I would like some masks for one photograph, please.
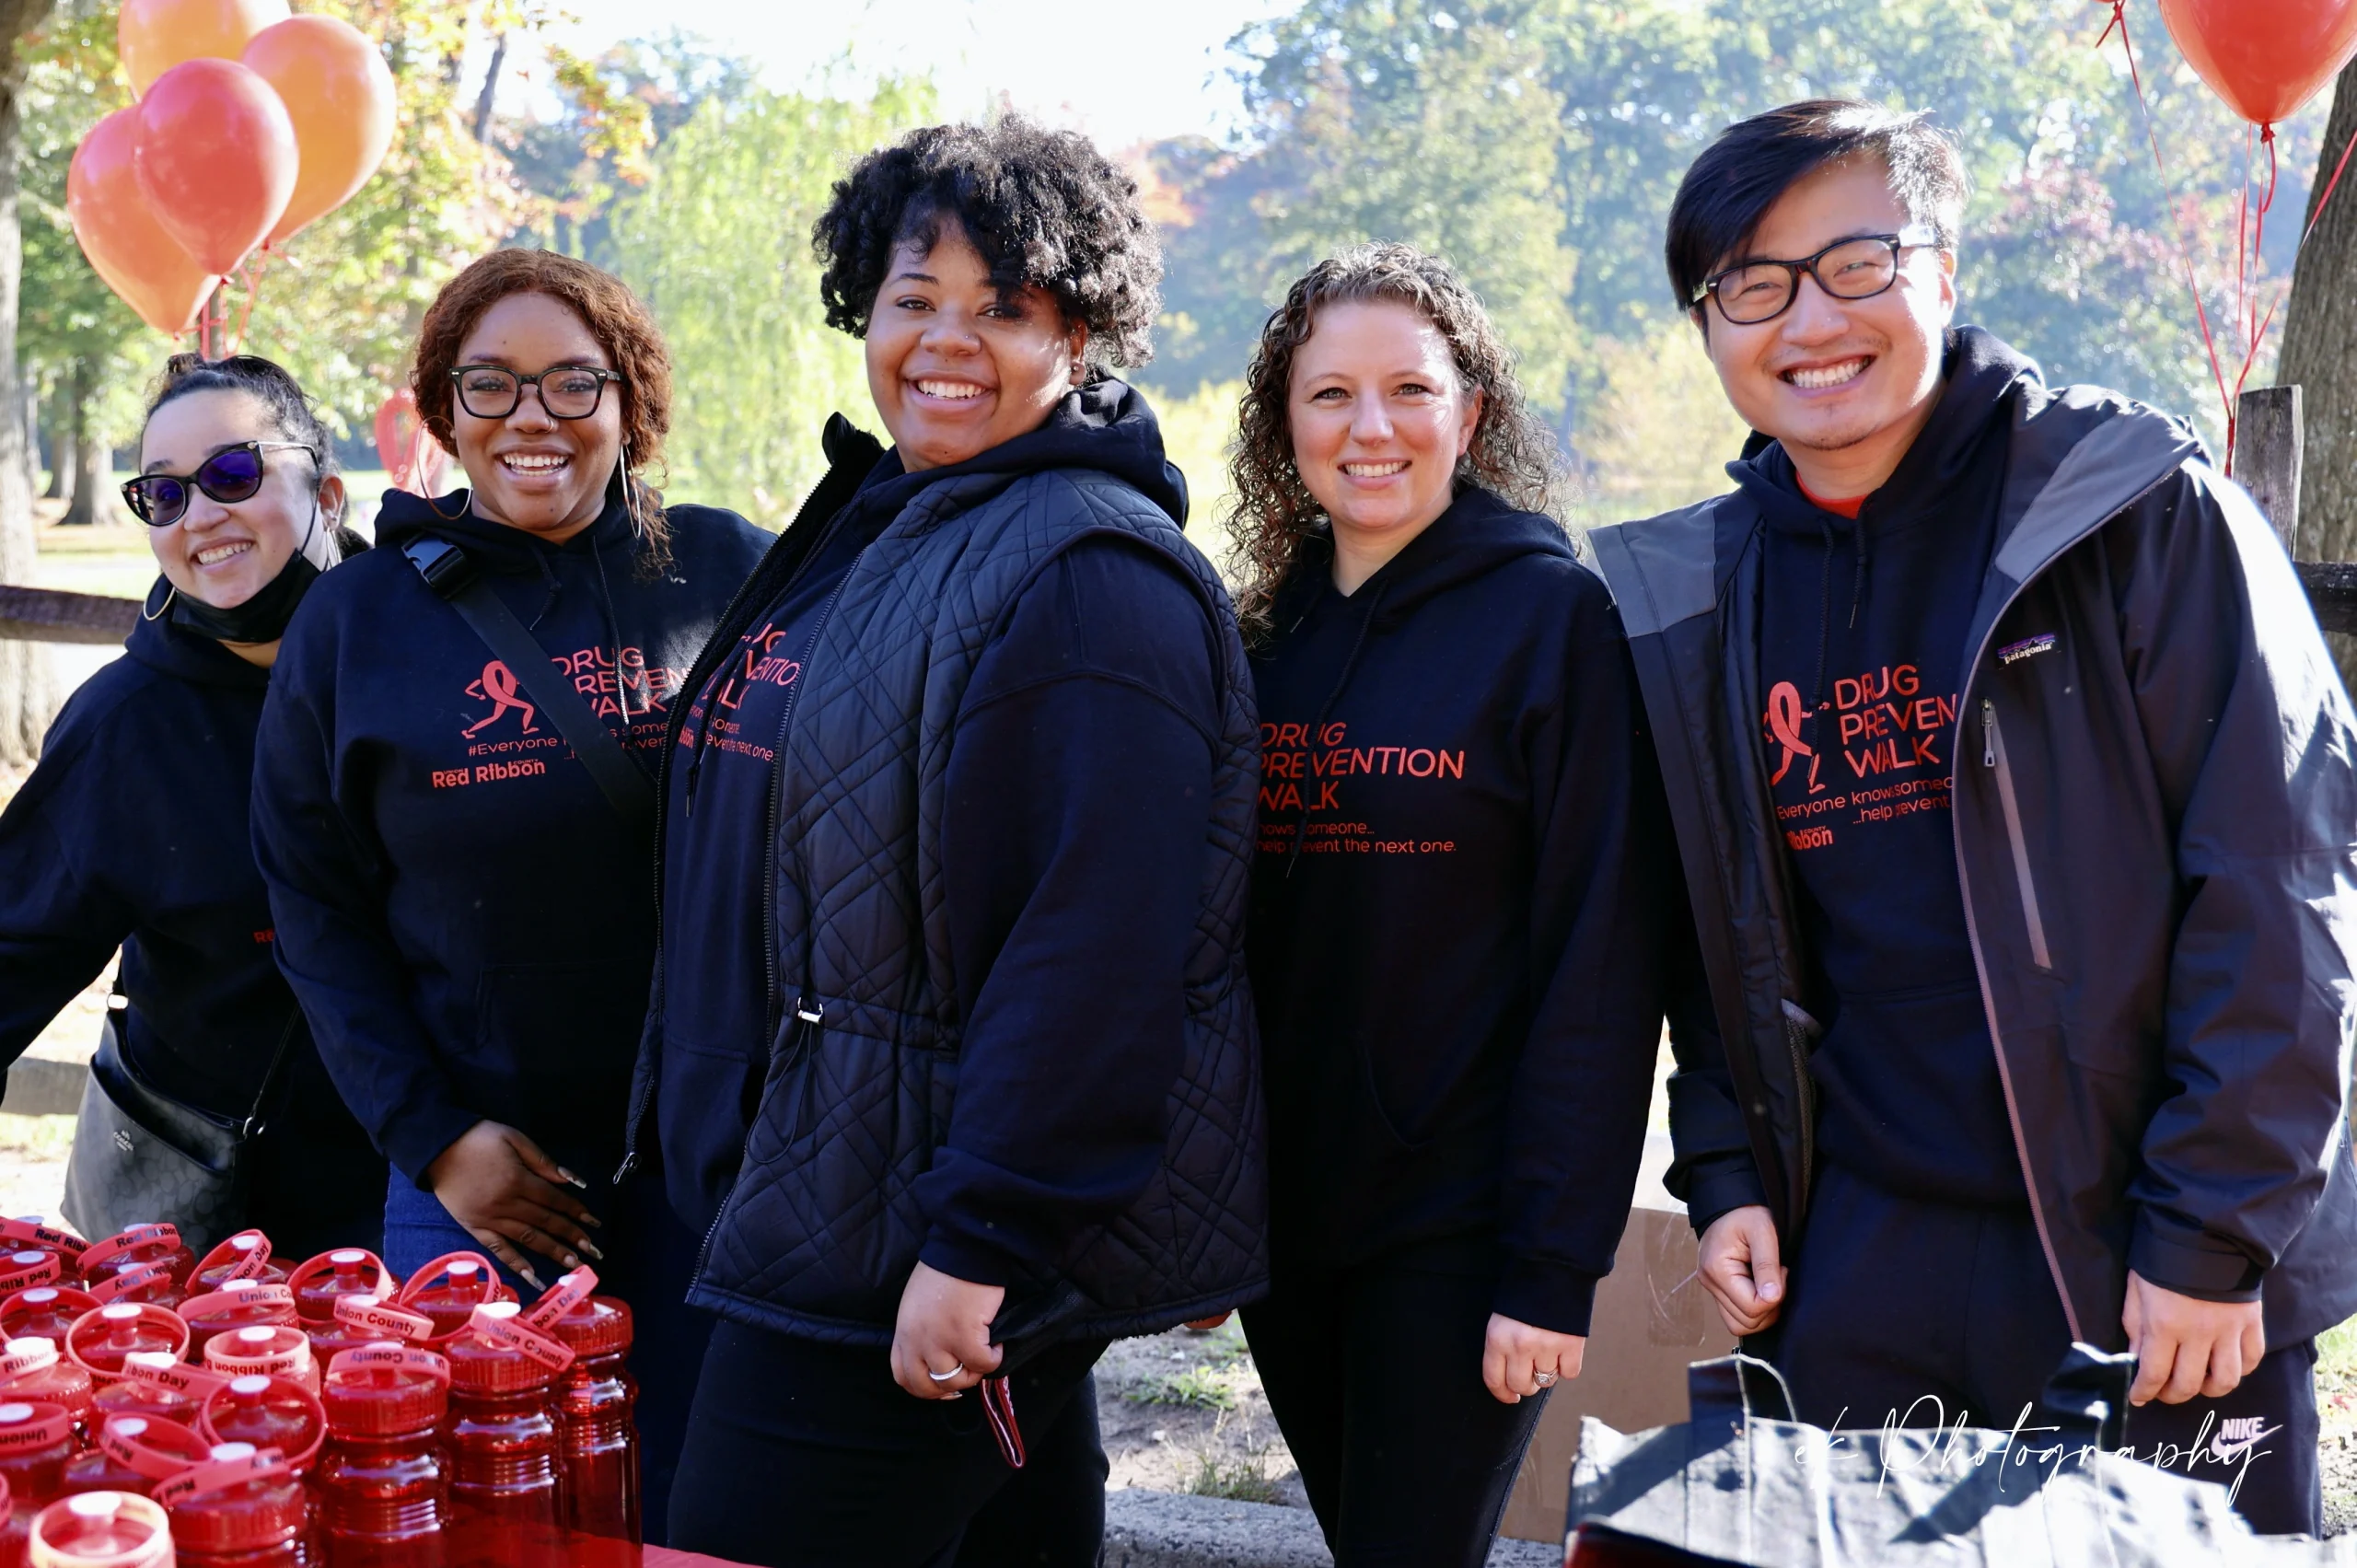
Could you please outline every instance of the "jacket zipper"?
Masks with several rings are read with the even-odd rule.
[[[2016,877],[2034,965],[2049,973],[2053,969],[2019,811],[2012,772],[2004,749],[1993,700],[1983,698],[1981,709],[1984,741],[1984,767],[1993,770]]]

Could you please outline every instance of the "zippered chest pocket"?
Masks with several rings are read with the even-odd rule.
[[[2053,966],[2014,784],[1994,702],[1985,698],[1980,703],[1983,740],[1982,766],[1993,772],[2033,961],[2039,970],[2052,972]]]

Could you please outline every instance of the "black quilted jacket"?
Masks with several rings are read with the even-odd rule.
[[[960,1027],[942,865],[946,785],[963,694],[1002,615],[1043,566],[1082,539],[1113,532],[1162,551],[1201,591],[1219,645],[1222,720],[1205,814],[1202,882],[1184,979],[1184,1043],[1161,1166],[1136,1202],[1072,1246],[1051,1281],[1011,1290],[993,1335],[1014,1352],[1056,1341],[1152,1332],[1244,1303],[1265,1286],[1265,1162],[1258,1041],[1241,946],[1258,776],[1258,731],[1244,655],[1220,579],[1163,510],[1113,473],[1055,466],[945,476],[918,493],[854,563],[819,628],[781,747],[770,854],[778,989],[788,1005],[736,1180],[707,1237],[689,1299],[734,1321],[838,1343],[888,1344],[900,1295],[929,1233],[914,1187],[935,1162],[957,1105]],[[688,689],[776,589],[782,572],[765,564],[715,635]],[[664,1003],[657,990],[642,1051],[633,1121],[643,1121],[659,1075]],[[804,512],[820,517],[836,505],[845,442],[865,440],[839,423],[828,433],[837,471]],[[785,566],[799,524],[772,559]]]

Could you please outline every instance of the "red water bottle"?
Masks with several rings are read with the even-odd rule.
[[[193,1427],[198,1424],[203,1394],[220,1382],[215,1375],[180,1361],[163,1352],[139,1352],[126,1357],[122,1376],[96,1389],[92,1420],[101,1427],[109,1417],[128,1416],[168,1420]]]
[[[30,1523],[28,1548],[29,1568],[173,1568],[174,1556],[167,1516],[151,1499],[135,1493],[99,1492],[78,1494],[47,1506]]]
[[[293,1326],[296,1319],[293,1294],[284,1283],[265,1283],[251,1280],[227,1281],[220,1291],[191,1297],[178,1310],[188,1327],[191,1342],[187,1354],[201,1362],[209,1342],[218,1336],[249,1327]]]
[[[189,1286],[192,1295],[216,1293],[231,1280],[253,1279],[264,1283],[286,1283],[287,1272],[273,1261],[269,1238],[259,1229],[250,1229],[230,1236],[198,1260]]]
[[[315,1363],[323,1369],[343,1350],[386,1342],[423,1343],[434,1336],[434,1322],[424,1315],[389,1305],[370,1295],[343,1295],[334,1298],[331,1322],[306,1324],[311,1340]]]
[[[118,1275],[160,1267],[167,1271],[177,1283],[184,1287],[197,1261],[193,1253],[182,1241],[176,1227],[168,1223],[134,1225],[92,1245],[79,1256],[77,1269],[87,1286],[93,1287]]]
[[[619,1299],[593,1295],[596,1274],[586,1267],[561,1277],[526,1316],[528,1325],[570,1347],[575,1358],[557,1382],[555,1401],[567,1527],[586,1534],[636,1542],[642,1539],[640,1456],[633,1414],[638,1388],[624,1362],[633,1345],[633,1323],[630,1307]]]
[[[67,1356],[102,1382],[119,1378],[128,1356],[143,1352],[168,1353],[177,1360],[186,1355],[191,1341],[189,1325],[172,1310],[148,1303],[118,1302],[95,1309],[77,1320],[68,1332],[65,1344]]]
[[[17,1510],[30,1513],[48,1505],[61,1495],[66,1466],[75,1449],[71,1417],[61,1406],[20,1403],[0,1404],[0,1477],[8,1482]]]
[[[90,1434],[95,1389],[89,1371],[60,1357],[56,1344],[46,1338],[11,1338],[0,1351],[0,1401],[59,1404],[66,1409],[74,1419],[77,1439],[87,1443]]]
[[[74,1457],[66,1466],[62,1487],[63,1495],[114,1491],[149,1495],[159,1481],[207,1458],[212,1445],[192,1429],[168,1420],[125,1416],[110,1419],[93,1447]]]
[[[199,1433],[214,1443],[248,1443],[259,1449],[278,1451],[299,1480],[308,1475],[327,1432],[327,1418],[321,1400],[304,1386],[282,1377],[257,1375],[237,1378],[207,1398],[199,1419]]]
[[[433,1322],[435,1340],[446,1339],[469,1325],[474,1307],[488,1302],[515,1299],[515,1293],[500,1281],[488,1260],[479,1254],[462,1251],[437,1258],[417,1272],[393,1298],[393,1305],[425,1316]]]
[[[437,1430],[449,1408],[449,1364],[435,1352],[387,1343],[341,1353],[330,1365],[323,1388],[329,1435],[313,1474],[327,1559],[338,1568],[439,1568],[448,1512],[448,1477]]]
[[[214,1337],[205,1347],[206,1367],[232,1377],[258,1375],[286,1377],[316,1391],[320,1381],[308,1336],[299,1328],[289,1324],[244,1328]]]
[[[333,1322],[335,1302],[342,1296],[372,1296],[381,1300],[396,1295],[400,1285],[375,1253],[360,1249],[341,1249],[316,1256],[296,1268],[288,1282],[296,1294],[299,1318],[307,1327]]]
[[[24,1568],[29,1527],[29,1513],[17,1509],[6,1477],[0,1475],[0,1568]]]
[[[552,1396],[555,1381],[569,1367],[574,1355],[563,1344],[523,1325],[517,1303],[494,1301],[476,1307],[468,1328],[447,1343],[452,1380],[447,1440],[451,1457],[453,1509],[458,1516],[493,1521],[517,1551],[552,1536],[564,1516]]]
[[[281,1456],[257,1450],[251,1444],[237,1442],[215,1446],[207,1461],[158,1485],[154,1499],[167,1507],[180,1568],[303,1568],[307,1499],[304,1488]]]
[[[0,1336],[46,1338],[62,1346],[73,1323],[102,1304],[85,1291],[64,1286],[43,1286],[21,1292],[0,1303]]]
[[[0,1219],[0,1244],[13,1255],[8,1272],[18,1274],[50,1273],[48,1278],[26,1277],[10,1287],[11,1291],[70,1283],[79,1278],[79,1261],[89,1245],[68,1233],[42,1225],[38,1219]],[[39,1261],[29,1254],[41,1254]]]

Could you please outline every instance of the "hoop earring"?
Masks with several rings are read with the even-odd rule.
[[[636,491],[630,472],[628,443],[626,439],[621,444],[620,470],[619,476],[623,494],[626,515],[631,522],[634,540],[644,542],[647,537],[647,530],[638,509]]]
[[[466,516],[467,506],[462,503],[458,512],[448,515],[441,514],[438,505],[438,498],[427,497],[429,510],[438,518],[447,522],[455,522],[460,520]]]
[[[151,623],[159,619],[171,607],[178,589],[166,578],[168,591],[162,603],[151,612],[147,608],[147,600],[153,598],[152,585],[143,598],[141,611],[143,621]]]

